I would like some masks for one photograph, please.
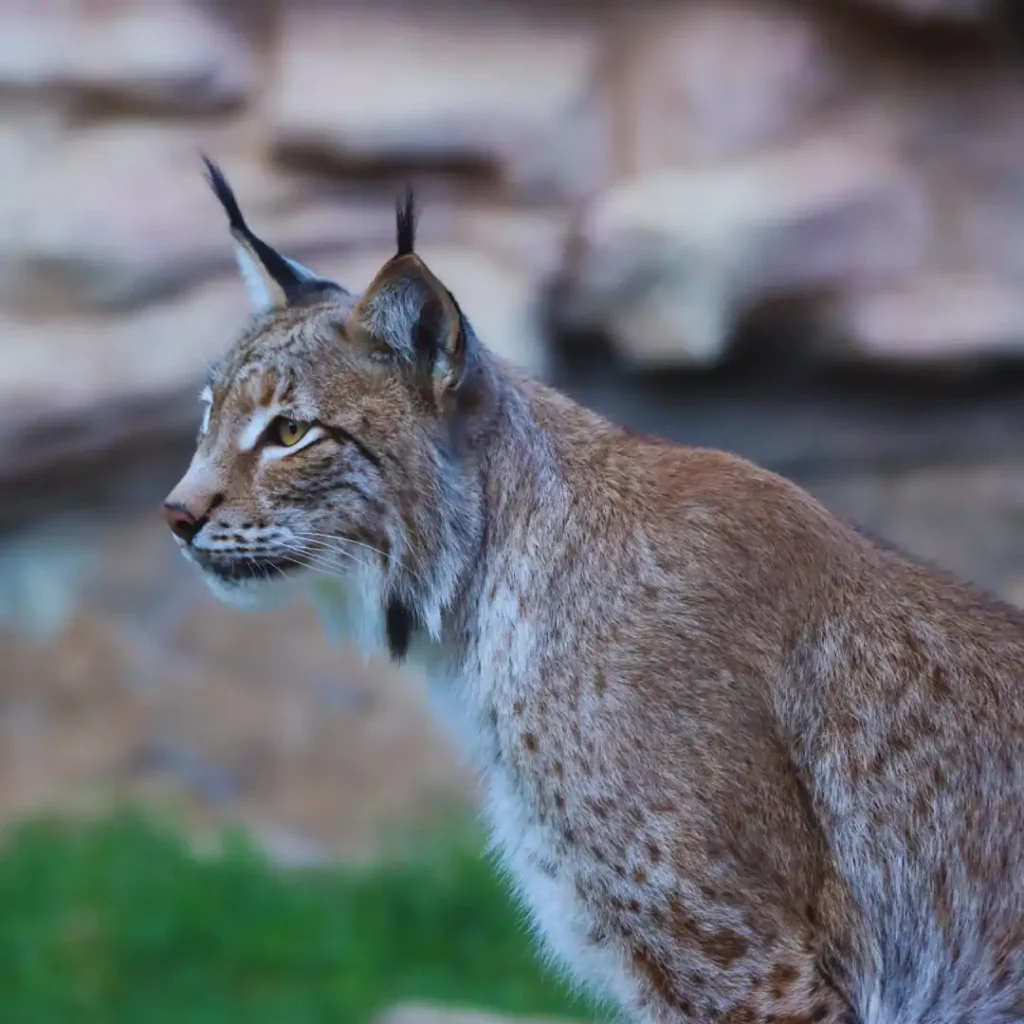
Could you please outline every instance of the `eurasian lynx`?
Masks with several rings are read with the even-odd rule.
[[[951,1024],[1024,1021],[1024,615],[871,544],[795,486],[738,458],[631,434],[499,361],[478,341],[455,299],[414,251],[412,201],[399,210],[397,253],[358,297],[279,254],[249,231],[223,175],[210,164],[211,182],[228,215],[257,318],[210,376],[197,452],[165,508],[180,548],[224,600],[240,605],[306,587],[327,619],[372,654],[414,659],[482,777],[494,834],[543,937],[579,980],[609,995],[632,1020],[648,1022]]]

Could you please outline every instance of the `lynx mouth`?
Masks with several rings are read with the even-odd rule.
[[[284,576],[288,576],[305,567],[293,558],[276,557],[265,555],[212,555],[205,553],[195,559],[204,572],[208,573],[222,583],[235,583],[255,581],[271,582]]]

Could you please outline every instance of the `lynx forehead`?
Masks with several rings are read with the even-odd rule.
[[[284,257],[251,232],[221,171],[208,163],[212,187],[226,211],[254,320],[209,375],[193,461],[164,506],[175,540],[220,597],[243,607],[307,589],[330,627],[364,649],[422,665],[436,705],[479,770],[494,836],[546,946],[582,982],[610,996],[633,1021],[747,1024],[949,1024],[1024,1021],[1024,624],[1019,612],[871,544],[795,486],[735,457],[632,435],[504,364],[482,346],[453,296],[416,251],[412,199],[398,207],[396,252],[359,296]]]

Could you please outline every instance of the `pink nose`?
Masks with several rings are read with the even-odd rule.
[[[201,526],[200,521],[183,506],[175,504],[165,504],[163,508],[164,518],[173,533],[187,543],[191,543]]]

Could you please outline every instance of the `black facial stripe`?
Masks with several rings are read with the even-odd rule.
[[[396,227],[397,257],[414,253],[417,212],[414,193],[412,187],[407,187],[403,199],[396,203]]]
[[[415,617],[411,610],[398,599],[392,599],[387,603],[385,621],[387,643],[390,655],[397,662],[402,661],[407,654],[415,624]]]
[[[338,444],[349,444],[355,447],[364,458],[380,470],[382,466],[382,460],[361,441],[343,428],[322,423],[315,424],[325,430]]]
[[[201,560],[202,567],[225,582],[249,580],[262,580],[280,578],[281,574],[290,572],[302,567],[294,558],[240,553],[236,555],[206,555]]]
[[[372,502],[371,496],[356,482],[350,479],[347,470],[342,471],[340,467],[327,467],[312,479],[304,480],[295,480],[291,482],[286,493],[286,499],[295,504],[310,508],[316,508],[324,506],[334,494],[343,489],[354,491],[365,501]]]
[[[294,294],[301,288],[302,280],[294,270],[280,254],[251,231],[243,216],[233,191],[219,167],[204,154],[202,158],[206,166],[209,183],[227,215],[230,229],[236,236],[240,236],[251,248],[265,269],[281,288],[287,296]]]

